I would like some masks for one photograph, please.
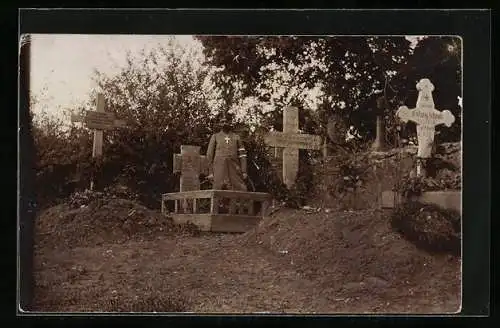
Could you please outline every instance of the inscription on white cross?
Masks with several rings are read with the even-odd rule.
[[[303,134],[299,133],[299,113],[297,107],[288,107],[283,110],[283,132],[269,132],[264,139],[265,143],[270,146],[283,148],[283,181],[289,189],[294,184],[298,173],[299,163],[299,149],[304,149],[321,150],[322,144],[322,140],[320,136],[308,134]]]
[[[103,148],[103,130],[111,130],[115,128],[126,127],[126,122],[122,120],[116,119],[114,113],[105,112],[105,103],[103,94],[97,94],[96,111],[86,111],[84,115],[71,115],[71,121],[84,123],[86,127],[94,130],[93,147],[92,155],[94,158],[102,156]],[[94,181],[91,181],[90,189],[92,190],[94,186]]]
[[[442,124],[449,127],[454,123],[455,118],[449,110],[438,111],[435,106],[432,94],[434,90],[434,86],[429,79],[424,78],[417,83],[416,88],[419,92],[416,104],[416,108],[410,109],[405,106],[401,106],[395,114],[404,122],[412,121],[416,123],[417,136],[418,142],[418,150],[417,157],[425,159],[431,157],[432,147],[434,142],[435,130],[435,126]],[[417,174],[420,175],[420,165],[417,168]]]

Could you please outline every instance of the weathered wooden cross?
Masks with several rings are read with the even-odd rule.
[[[286,107],[283,112],[283,132],[270,132],[265,137],[265,143],[270,146],[283,148],[283,182],[290,188],[295,182],[299,167],[299,149],[306,149],[321,150],[322,144],[322,140],[320,136],[308,134],[303,134],[299,132],[299,113],[297,107]]]
[[[84,115],[71,115],[71,121],[84,123],[86,127],[94,130],[93,147],[92,155],[94,158],[102,156],[103,148],[103,130],[111,130],[115,128],[125,127],[126,125],[125,121],[116,119],[114,114],[110,112],[105,112],[105,103],[103,94],[98,94],[97,97],[96,111],[86,111]],[[94,182],[92,179],[90,189],[92,190],[94,186]]]
[[[181,154],[174,154],[173,161],[173,172],[176,173],[180,172],[180,192],[200,190],[200,178],[199,180],[200,172],[207,175],[209,172],[209,168],[207,156],[200,155],[200,146],[185,145],[181,145]],[[187,200],[183,200],[182,205],[185,213],[188,209],[189,205]],[[197,208],[196,200],[193,200],[193,212],[197,211],[196,206]]]
[[[448,127],[450,127],[456,119],[449,110],[438,111],[435,106],[432,94],[434,87],[430,80],[425,78],[420,80],[417,84],[416,87],[419,92],[416,104],[416,108],[410,110],[407,106],[401,106],[395,114],[404,122],[412,121],[416,123],[417,127],[418,149],[417,157],[422,158],[430,158],[434,141],[435,131],[435,125],[444,124]],[[419,164],[417,167],[417,175],[421,175],[421,168]]]

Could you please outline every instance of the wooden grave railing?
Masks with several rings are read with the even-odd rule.
[[[203,231],[226,232],[245,232],[258,224],[265,215],[272,199],[270,194],[258,192],[249,192],[226,190],[197,190],[195,191],[189,191],[163,194],[162,199],[162,213],[171,215],[175,223],[180,224],[185,224],[190,222],[196,225]],[[168,211],[168,202],[174,202],[173,212]],[[202,209],[205,204],[208,208]],[[204,204],[202,200],[207,200]]]

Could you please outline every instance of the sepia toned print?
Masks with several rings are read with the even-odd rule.
[[[94,35],[31,35],[31,115],[36,154],[35,288],[32,312],[156,312],[232,313],[423,314],[455,313],[461,310],[462,272],[462,39],[456,36],[365,35],[361,36]]]

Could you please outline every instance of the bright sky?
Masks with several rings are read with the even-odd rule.
[[[145,49],[146,51],[166,42],[167,39],[173,37],[166,35],[90,35],[46,34],[33,34],[32,39],[31,91],[39,98],[40,102],[32,109],[36,112],[45,111],[52,114],[62,113],[62,108],[72,108],[76,105],[86,102],[92,89],[96,87],[92,80],[94,69],[110,74],[117,72],[119,67],[125,64],[126,52],[130,51],[136,54]],[[176,40],[187,47],[201,47],[200,43],[194,40],[192,36],[175,36]],[[412,41],[416,41],[418,37],[406,37]]]
[[[97,87],[92,80],[93,73],[95,69],[105,73],[112,74],[118,72],[118,68],[125,64],[127,50],[137,55],[143,49],[147,51],[156,47],[160,44],[164,43],[172,36],[164,35],[74,35],[61,34],[57,35],[43,34],[34,34],[32,40],[31,89],[34,95],[40,98],[40,103],[35,106],[34,111],[46,110],[50,113],[56,114],[62,108],[72,107],[87,101],[91,90]],[[187,46],[202,46],[190,36],[176,36],[177,42]]]

